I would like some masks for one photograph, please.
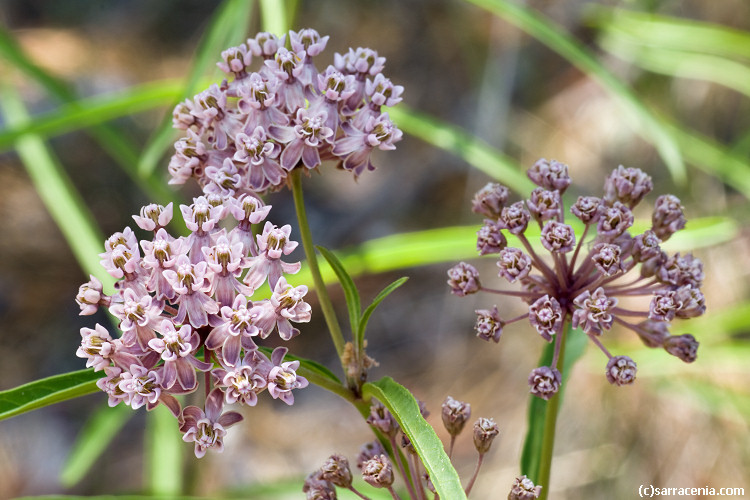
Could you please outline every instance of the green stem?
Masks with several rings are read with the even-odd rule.
[[[545,500],[549,497],[550,487],[550,478],[553,454],[556,429],[556,424],[558,412],[562,389],[547,402],[544,424],[543,440],[541,446],[539,467],[536,484],[543,486],[539,500]],[[559,357],[557,361],[557,367],[562,376],[564,362],[565,348],[565,344],[567,337],[571,332],[570,326],[566,325],[562,331],[563,335],[559,351]]]
[[[298,168],[293,170],[291,174],[293,198],[302,242],[307,261],[313,280],[315,290],[327,325],[338,355],[343,364],[343,358],[345,343],[341,328],[337,320],[335,311],[324,282],[319,268],[305,209],[302,187],[302,169]],[[343,370],[346,376],[346,365]]]

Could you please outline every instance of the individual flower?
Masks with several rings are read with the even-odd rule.
[[[206,371],[213,367],[211,363],[199,361],[195,356],[200,343],[199,335],[188,325],[182,325],[178,330],[172,321],[165,319],[160,326],[161,337],[152,339],[148,342],[148,346],[154,351],[158,353],[164,362],[161,373],[163,389],[171,389],[176,382],[180,387],[182,392],[189,392],[196,388],[197,384],[196,370]]]
[[[348,460],[343,455],[334,454],[329,457],[320,469],[322,479],[329,481],[335,485],[344,488],[349,488],[352,484],[352,474],[350,469]]]
[[[686,221],[680,200],[676,196],[670,195],[662,195],[657,198],[654,211],[652,217],[652,230],[657,237],[664,241],[677,231],[682,229],[686,226]]]
[[[228,365],[232,366],[237,365],[240,359],[241,349],[252,350],[258,348],[252,338],[263,334],[258,325],[264,313],[264,307],[256,306],[249,302],[246,296],[238,293],[231,306],[222,306],[220,312],[220,317],[214,320],[215,327],[211,331],[205,341],[206,348],[215,351],[220,351],[222,360]]]
[[[572,227],[550,219],[543,227],[541,237],[542,245],[551,252],[562,253],[566,253],[573,250],[575,243],[575,235]]]
[[[641,201],[653,188],[652,178],[639,169],[633,168],[627,168],[620,165],[606,178],[604,187],[605,193],[604,199],[609,203],[618,201],[626,205],[631,209]]]
[[[205,410],[192,406],[185,407],[182,411],[180,430],[183,434],[182,441],[195,443],[194,451],[197,458],[202,458],[208,449],[214,449],[220,453],[224,446],[223,439],[226,434],[226,429],[244,419],[239,413],[231,411],[222,414],[223,396],[221,390],[217,388],[212,391],[206,399]]]
[[[560,192],[556,190],[546,190],[543,188],[535,188],[532,192],[526,204],[530,213],[537,221],[542,222],[550,220],[560,220],[562,204],[561,206]]]
[[[261,353],[257,351],[253,351],[254,361],[260,374],[266,377],[268,390],[271,396],[275,399],[280,399],[288,405],[294,404],[294,397],[292,390],[307,387],[309,383],[307,379],[297,374],[296,371],[300,365],[300,361],[292,361],[282,362],[288,350],[284,347],[278,347],[272,352],[272,356],[270,360]]]
[[[100,305],[109,305],[109,299],[103,295],[103,288],[102,284],[97,278],[90,274],[90,281],[80,286],[79,291],[75,299],[81,310],[80,315],[92,315],[96,313]]]
[[[477,233],[477,250],[481,256],[492,253],[498,253],[507,246],[507,240],[501,231],[502,227],[496,222],[487,220]]]
[[[290,239],[291,231],[291,225],[285,225],[280,228],[267,221],[261,234],[257,236],[258,255],[250,260],[249,269],[244,279],[245,283],[253,290],[257,289],[268,278],[269,284],[273,290],[283,273],[294,274],[298,272],[301,267],[301,263],[287,263],[280,260],[283,255],[289,255],[299,244]]]

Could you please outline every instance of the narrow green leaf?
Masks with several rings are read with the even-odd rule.
[[[723,25],[714,24],[683,18],[677,18],[621,9],[615,9],[597,4],[587,5],[586,18],[594,25],[627,38],[634,43],[657,47],[676,49],[716,55],[725,57],[750,59],[750,33]]]
[[[72,102],[55,111],[33,117],[34,121],[11,128],[0,132],[0,150],[8,149],[23,135],[34,134],[43,137],[59,135],[75,130],[84,128],[123,116],[130,115],[169,103],[179,95],[182,86],[177,80],[151,82],[141,85],[130,87],[123,91],[105,95],[101,95]]]
[[[750,67],[739,62],[717,56],[695,53],[687,51],[640,45],[616,34],[610,33],[600,37],[600,45],[606,50],[619,58],[649,71],[675,77],[703,80],[729,87],[750,97]]]
[[[148,482],[148,489],[152,495],[171,498],[179,495],[182,491],[183,477],[183,452],[185,445],[181,438],[178,422],[169,410],[164,405],[160,405],[147,414],[147,431],[144,437],[145,441],[144,446],[148,454],[144,474]]]
[[[33,135],[28,135],[18,140],[17,150],[37,192],[41,198],[50,214],[60,229],[77,260],[86,273],[98,276],[107,289],[111,290],[114,282],[112,278],[101,272],[98,255],[102,251],[104,238],[98,229],[91,214],[66,173],[43,142]],[[29,116],[15,89],[4,83],[0,89],[0,107],[8,123],[14,126],[23,126],[29,123]]]
[[[275,34],[279,36],[287,32],[290,26],[288,21],[286,8],[284,0],[260,0],[261,23],[263,30]]]
[[[534,186],[524,173],[524,169],[510,157],[495,149],[480,139],[457,127],[407,108],[402,103],[397,106],[388,110],[389,114],[396,124],[406,133],[419,138],[432,145],[452,153],[463,159],[467,163],[497,180],[523,196],[527,196]]]
[[[127,421],[135,414],[129,406],[121,405],[111,408],[105,403],[90,417],[81,432],[77,437],[72,449],[60,474],[60,480],[63,487],[68,488],[74,486],[85,477],[91,468]]]
[[[433,429],[424,419],[421,415],[417,401],[409,391],[389,377],[384,377],[376,382],[366,383],[363,387],[363,397],[368,398],[375,397],[388,408],[399,424],[403,432],[408,436],[421,459],[440,498],[454,500],[467,499],[458,475],[445,452],[443,445]]]
[[[14,66],[42,86],[50,94],[59,100],[75,106],[76,96],[72,89],[65,82],[49,73],[37,65],[25,54],[9,32],[0,27],[0,55],[7,60]],[[105,124],[92,126],[88,131],[118,165],[135,178],[135,170],[138,159],[138,154],[134,145],[119,130]],[[139,178],[139,186],[152,197],[158,199],[160,192],[157,185],[150,179]]]
[[[545,438],[545,425],[549,408],[553,402],[544,400],[530,394],[527,417],[528,421],[528,427],[521,458],[521,473],[526,475],[533,481],[538,484],[542,458],[541,454],[542,444]],[[584,333],[566,326],[567,330],[563,355],[562,384],[557,396],[558,400],[556,404],[562,404],[566,381],[575,362],[582,356],[587,344],[587,338]],[[547,345],[541,355],[539,366],[550,366],[554,353],[554,342]]]
[[[370,305],[366,308],[361,317],[357,334],[358,340],[358,345],[364,346],[364,342],[366,329],[370,317],[379,304],[391,293],[405,283],[408,279],[408,277],[401,277],[387,286],[378,294]]]
[[[210,70],[216,71],[215,63],[219,61],[221,51],[231,46],[239,44],[244,41],[244,36],[247,31],[254,2],[250,0],[225,0],[219,7],[212,18],[205,32],[198,49],[191,70],[181,94],[181,98],[193,97],[199,89],[199,84],[206,73]],[[152,137],[142,153],[137,169],[140,175],[147,177],[152,175],[165,152],[173,142],[171,108],[159,127]],[[180,99],[173,103],[172,109]]]
[[[634,130],[645,140],[654,145],[676,181],[682,183],[686,181],[686,171],[679,148],[669,133],[646,107],[634,92],[623,83],[621,79],[613,74],[602,65],[591,52],[562,28],[530,8],[522,6],[506,0],[467,0],[507,20],[549,47],[596,81],[616,99]]]
[[[334,271],[344,291],[349,314],[351,333],[356,336],[357,331],[360,320],[361,308],[359,293],[351,277],[344,267],[340,260],[329,250],[321,246],[316,246],[316,248],[326,260]],[[358,348],[357,344],[354,348]]]
[[[95,373],[92,368],[53,376],[38,380],[4,391],[0,391],[0,420],[8,418],[36,409],[77,397],[97,392],[96,380],[101,377],[103,373]]]

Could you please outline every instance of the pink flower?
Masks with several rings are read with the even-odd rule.
[[[217,388],[210,393],[206,400],[204,411],[195,406],[185,407],[182,412],[180,430],[183,434],[183,441],[195,443],[195,454],[197,458],[202,458],[205,454],[207,449],[214,449],[219,452],[223,451],[223,440],[227,428],[239,422],[244,418],[238,413],[232,411],[222,414],[222,407],[223,393]]]
[[[291,232],[291,225],[285,225],[280,228],[267,221],[261,234],[257,236],[258,250],[258,256],[252,258],[248,272],[244,279],[245,283],[255,291],[268,277],[270,287],[274,289],[282,273],[294,274],[298,272],[301,266],[300,262],[292,263],[287,263],[280,260],[282,255],[288,255],[297,247],[298,243],[289,239]]]

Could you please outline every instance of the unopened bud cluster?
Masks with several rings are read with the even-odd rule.
[[[375,149],[392,150],[403,135],[381,108],[400,103],[403,87],[392,83],[382,72],[386,60],[375,51],[367,48],[350,49],[344,54],[335,53],[333,63],[320,72],[312,60],[324,51],[329,38],[312,29],[303,29],[297,32],[289,31],[289,38],[268,33],[259,33],[238,46],[225,50],[218,65],[230,78],[177,105],[173,113],[173,125],[187,134],[175,143],[175,152],[169,164],[172,184],[181,184],[194,177],[206,193],[228,196],[277,190],[284,185],[291,170],[297,167],[315,169],[327,160],[332,160],[358,177],[362,172],[374,169],[370,155]]]
[[[106,373],[96,384],[109,396],[109,406],[125,403],[136,409],[145,405],[149,411],[162,402],[178,418],[184,441],[195,442],[195,455],[201,458],[209,447],[221,451],[226,428],[242,419],[238,412],[221,413],[223,405],[236,402],[253,407],[264,390],[291,406],[294,400],[292,390],[308,386],[308,381],[296,373],[300,361],[284,361],[287,348],[276,348],[269,359],[254,342],[276,332],[286,341],[300,333],[291,323],[310,322],[311,308],[304,300],[308,287],[289,285],[284,274],[297,272],[301,264],[283,262],[282,257],[289,254],[298,244],[290,239],[291,226],[277,227],[268,221],[254,238],[252,229],[264,221],[271,207],[246,194],[237,198],[197,197],[192,204],[179,207],[190,234],[185,237],[170,236],[165,227],[173,216],[172,206],[147,205],[135,219],[137,225],[152,236],[139,241],[130,227],[107,238],[101,264],[116,281],[114,295],[104,295],[101,282],[94,277],[80,288],[77,298],[83,316],[93,314],[103,305],[118,320],[121,334],[113,336],[101,325],[81,330],[82,341],[76,355],[87,360],[87,366]],[[200,375],[204,376],[207,396],[203,410],[191,405],[182,409],[174,396],[193,392],[199,387]],[[252,294],[267,281],[272,293],[270,298],[252,301]],[[234,228],[229,230],[220,226],[221,221]]]
[[[569,210],[583,230],[578,234],[565,220],[564,194],[571,182],[566,165],[556,161],[540,160],[527,171],[528,176],[537,186],[526,200],[511,202],[508,188],[492,182],[480,190],[473,199],[473,210],[487,218],[478,233],[477,249],[480,255],[497,254],[498,277],[521,285],[523,291],[505,291],[486,287],[475,267],[463,262],[448,270],[449,284],[454,295],[463,296],[481,291],[520,297],[528,304],[528,312],[514,318],[503,318],[497,308],[477,310],[476,333],[483,340],[498,342],[506,325],[527,319],[544,341],[560,343],[568,323],[584,332],[607,355],[606,377],[614,385],[628,385],[636,379],[636,364],[628,356],[612,356],[598,339],[616,324],[632,330],[650,347],[661,347],[686,362],[695,361],[698,343],[692,335],[669,336],[668,329],[671,321],[699,316],[705,312],[705,301],[700,289],[704,276],[702,263],[690,253],[669,255],[660,246],[686,224],[680,200],[672,195],[660,195],[655,202],[650,228],[639,234],[630,233],[634,222],[633,208],[652,190],[652,179],[639,169],[620,166],[606,178],[603,197],[579,196]],[[529,376],[530,392],[548,400],[559,390],[562,378],[557,366],[558,348],[551,365],[534,369]],[[624,299],[650,297],[648,310],[627,308]],[[549,255],[545,258],[530,240],[530,226],[538,226],[541,246]],[[520,245],[510,246],[511,241]]]

